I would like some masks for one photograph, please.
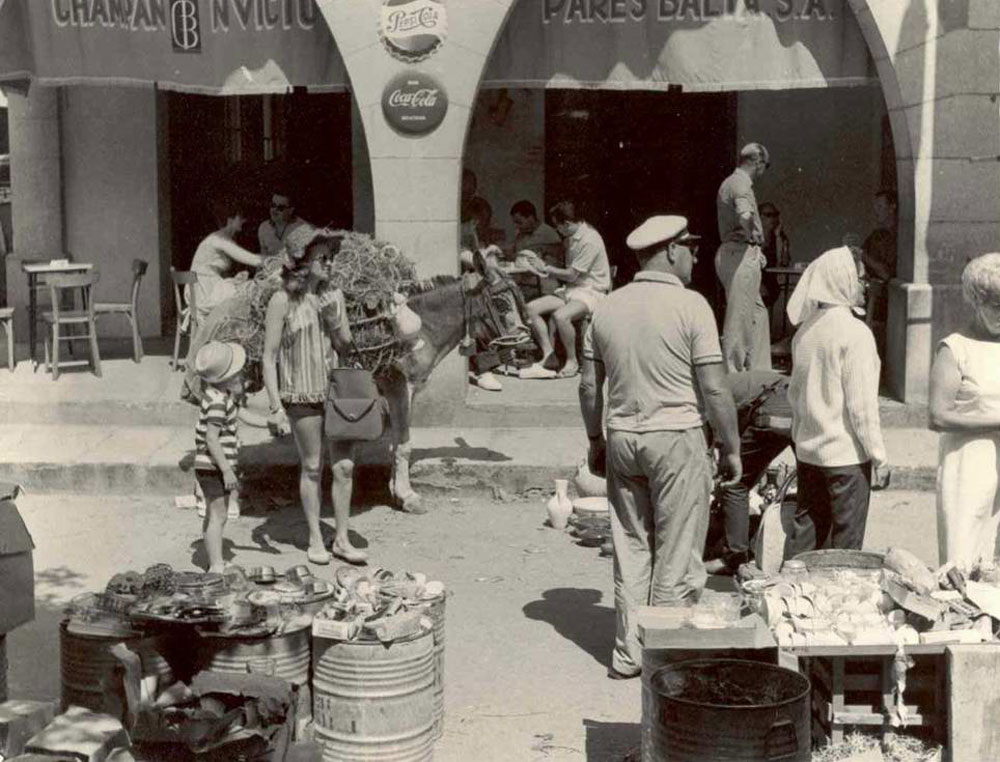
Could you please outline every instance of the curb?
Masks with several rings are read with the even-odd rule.
[[[52,493],[69,492],[82,494],[183,495],[192,492],[193,476],[190,470],[166,465],[145,465],[114,463],[2,463],[0,467],[0,481],[17,483],[33,493]],[[498,490],[514,495],[537,489],[551,491],[553,481],[558,478],[571,478],[578,464],[542,465],[503,463],[457,462],[449,460],[418,460],[411,465],[411,482],[419,492],[436,495],[465,496],[492,495]],[[280,494],[296,495],[299,466],[293,462],[252,464],[245,473],[244,484],[251,493],[264,496]],[[928,466],[893,468],[891,490],[935,491],[936,468]],[[375,462],[357,466],[357,484],[377,489],[380,484],[388,485],[389,467]]]

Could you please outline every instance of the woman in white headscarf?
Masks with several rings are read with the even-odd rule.
[[[976,258],[966,266],[962,276],[963,297],[973,310],[973,319],[965,331],[953,333],[940,342],[931,371],[929,414],[931,429],[940,432],[937,492],[938,540],[941,563],[954,562],[967,571],[981,561],[993,562],[1000,519],[1000,496],[998,492],[998,460],[1000,456],[1000,253],[989,253]]]
[[[880,362],[871,330],[851,310],[864,304],[863,265],[849,248],[842,247],[826,252],[808,266],[789,300],[787,311],[791,323],[799,328],[792,341],[793,368],[788,392],[793,414],[792,435],[796,452],[798,480],[798,502],[793,533],[787,538],[786,557],[818,548],[860,549],[863,544],[871,488],[885,487],[888,481],[888,470],[879,417],[878,394]]]

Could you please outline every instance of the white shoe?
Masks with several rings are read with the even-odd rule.
[[[520,370],[520,379],[555,379],[558,375],[557,371],[551,370],[543,367],[540,362]]]
[[[488,391],[502,391],[502,385],[493,373],[487,372],[476,377],[475,380],[476,384],[481,388]]]

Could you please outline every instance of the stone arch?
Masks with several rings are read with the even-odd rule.
[[[845,0],[845,4],[853,11],[874,62],[889,117],[896,159],[896,178],[900,226],[898,231],[899,273],[902,279],[913,282],[926,282],[928,269],[926,247],[917,245],[915,225],[916,192],[914,152],[901,89],[893,61],[893,51],[889,50],[883,26],[887,21],[880,22],[871,8],[871,0]],[[492,41],[476,83],[476,93],[501,35],[516,5],[523,0],[501,0],[506,7],[501,20],[493,32]],[[471,120],[467,120],[462,143],[464,156]]]

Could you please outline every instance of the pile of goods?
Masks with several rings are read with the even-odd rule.
[[[375,639],[385,642],[413,635],[432,626],[426,619],[428,604],[442,597],[446,591],[441,581],[428,581],[425,574],[405,572],[394,573],[384,569],[374,569],[369,572],[346,566],[338,569],[333,596],[316,615],[313,621],[313,632],[315,636],[338,640]]]
[[[966,644],[996,641],[1000,624],[1000,588],[996,584],[995,567],[974,568],[968,579],[952,565],[933,572],[910,552],[895,547],[883,555],[857,551],[818,551],[785,563],[780,574],[743,579],[740,586],[752,610],[760,614],[769,625],[779,646],[803,647],[822,646],[896,646],[914,644]]]
[[[416,281],[415,265],[394,246],[362,233],[347,231],[327,231],[340,241],[340,247],[329,268],[331,283],[343,291],[348,310],[348,318],[360,357],[355,359],[365,368],[377,375],[387,372],[394,361],[408,350],[396,334],[397,294],[406,293]],[[247,389],[251,394],[263,388],[262,365],[266,309],[271,297],[281,286],[282,257],[268,257],[253,278],[238,286],[236,293],[214,312],[202,329],[201,339],[240,343],[247,352]]]
[[[265,636],[307,625],[310,616],[334,594],[334,584],[313,576],[307,566],[295,566],[279,576],[270,566],[247,570],[237,566],[228,566],[225,575],[190,571],[175,571],[167,564],[155,564],[142,573],[130,571],[113,575],[103,592],[81,594],[72,600],[67,608],[69,631],[78,634],[111,635],[128,636],[138,629],[168,624],[188,624],[223,635],[244,636]]]
[[[359,356],[351,359],[377,376],[389,371],[394,361],[407,351],[398,336],[395,317],[399,304],[399,295],[409,289],[416,280],[415,266],[395,246],[363,234],[350,231],[338,231],[334,234],[340,239],[340,248],[329,267],[330,282],[344,293],[353,340]]]

